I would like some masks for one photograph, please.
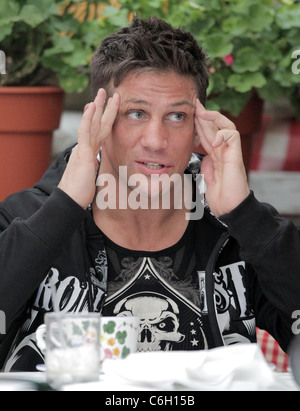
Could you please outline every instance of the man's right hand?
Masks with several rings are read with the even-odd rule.
[[[112,128],[119,109],[120,97],[116,92],[108,101],[106,108],[104,110],[106,99],[106,93],[104,89],[99,89],[98,93],[94,101],[86,106],[78,132],[78,144],[73,150],[66,168],[58,187],[67,194],[82,207],[86,209],[93,200],[96,192],[96,174],[98,167],[98,162],[97,157],[101,147],[106,139],[111,135]]]

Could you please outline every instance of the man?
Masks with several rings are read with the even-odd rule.
[[[174,28],[156,18],[145,20],[135,18],[130,26],[107,38],[102,42],[91,63],[93,101],[86,107],[78,133],[78,144],[63,154],[35,187],[9,197],[0,207],[0,308],[6,315],[7,333],[2,339],[1,350],[3,370],[33,370],[43,359],[35,341],[35,331],[44,321],[45,313],[55,310],[66,312],[95,311],[107,315],[135,315],[141,318],[139,351],[204,349],[226,344],[255,341],[255,325],[267,329],[286,350],[292,337],[292,313],[300,307],[299,250],[299,235],[292,223],[280,217],[272,207],[259,203],[249,189],[243,164],[239,134],[232,122],[219,113],[206,111],[204,107],[207,84],[206,56],[190,34]],[[193,216],[199,195],[199,181],[200,167],[206,183],[205,208],[198,219]],[[204,158],[192,154],[193,148],[200,143],[207,154]],[[185,184],[193,188],[179,207],[176,201],[186,193]],[[169,207],[163,207],[162,200],[169,195]]]

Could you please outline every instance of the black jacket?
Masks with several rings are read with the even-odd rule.
[[[106,295],[107,279],[107,262],[105,249],[99,230],[95,230],[90,212],[84,210],[57,187],[66,166],[70,152],[70,148],[58,158],[35,187],[13,195],[0,204],[0,310],[6,314],[6,335],[0,335],[0,365],[5,371],[18,370],[35,370],[35,366],[43,361],[43,356],[36,344],[35,331],[43,322],[45,313],[53,310],[54,304],[60,311],[92,311],[101,312]],[[257,326],[271,333],[285,351],[292,337],[293,312],[300,309],[300,240],[296,227],[288,220],[279,216],[271,206],[258,202],[252,192],[246,200],[230,213],[217,220],[206,206],[203,218],[197,222],[199,242],[199,258],[205,256],[206,270],[199,270],[199,292],[201,296],[202,318],[210,327],[209,347],[238,342],[256,342],[255,330]],[[90,257],[90,244],[96,241],[99,247],[98,265]],[[197,158],[196,167],[200,171],[200,162]]]

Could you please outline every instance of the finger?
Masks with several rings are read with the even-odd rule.
[[[110,98],[108,102],[105,110],[102,117],[101,121],[101,125],[100,136],[101,140],[105,139],[110,135],[111,131],[119,110],[120,100],[120,95],[117,93],[115,93],[112,98]]]
[[[223,143],[227,143],[229,146],[239,148],[241,147],[241,143],[240,136],[239,132],[235,130],[219,130],[216,135],[215,141],[213,142],[212,147],[215,149],[222,146]]]
[[[94,101],[96,106],[96,110],[93,118],[92,123],[91,135],[92,139],[97,139],[97,137],[99,133],[101,125],[101,121],[103,113],[106,100],[106,93],[105,89],[101,88],[102,89],[99,89],[96,97]]]
[[[236,130],[236,127],[234,123],[225,116],[222,114],[216,111],[204,111],[206,112],[202,113],[202,118],[205,120],[210,121],[219,129],[227,129]]]
[[[212,144],[207,138],[202,126],[201,122],[195,117],[195,127],[199,141],[204,150],[209,154],[212,150]],[[213,137],[211,140],[213,141]]]
[[[196,112],[197,116],[198,116],[204,120],[212,122],[218,129],[227,129],[236,130],[236,128],[235,124],[224,115],[216,111],[214,111],[206,110],[199,100],[197,100],[196,107]]]
[[[91,134],[91,127],[92,121],[96,108],[94,103],[93,102],[86,105],[81,121],[78,131],[78,144],[85,144],[89,145],[90,144]]]
[[[203,119],[203,116],[204,118],[206,112],[204,107],[197,98],[196,105],[195,116],[196,122],[201,130],[206,139],[209,143],[211,145],[215,139],[215,136],[219,129],[212,122],[208,120]]]
[[[204,120],[198,117],[195,117],[195,125],[197,133],[198,133],[201,144],[205,150],[208,154],[211,154],[213,150],[213,144],[216,138],[216,135],[219,130],[216,126],[214,126],[212,122]]]
[[[107,95],[105,89],[101,88],[100,88],[95,99],[96,110],[95,115],[95,121],[98,123],[96,124],[100,124],[103,113]]]

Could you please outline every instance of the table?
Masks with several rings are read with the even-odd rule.
[[[142,391],[158,391],[159,387],[154,385],[151,387],[143,384],[139,385],[128,382],[119,377],[113,376],[105,376],[104,374],[100,374],[99,381],[87,383],[73,384],[64,386],[61,390],[64,391],[92,391],[115,392]],[[49,389],[46,383],[46,374],[39,372],[21,372],[19,373],[4,373],[0,374],[0,391],[44,391]],[[276,385],[268,391],[278,390],[287,391],[299,391],[299,388],[296,384],[291,373],[275,373],[276,377]],[[178,388],[173,390],[178,393]],[[189,391],[186,387],[183,391]],[[196,391],[192,389],[191,391]]]
[[[62,391],[92,391],[105,392],[112,399],[116,392],[152,391],[179,392],[224,391],[299,391],[300,387],[295,382],[291,372],[283,373],[275,372],[267,363],[258,344],[237,344],[231,346],[199,351],[182,351],[135,353],[122,360],[105,360],[97,382],[66,385],[61,388]],[[0,389],[23,390],[29,389],[38,390],[47,390],[46,375],[43,371],[35,373],[20,373],[0,374]]]

